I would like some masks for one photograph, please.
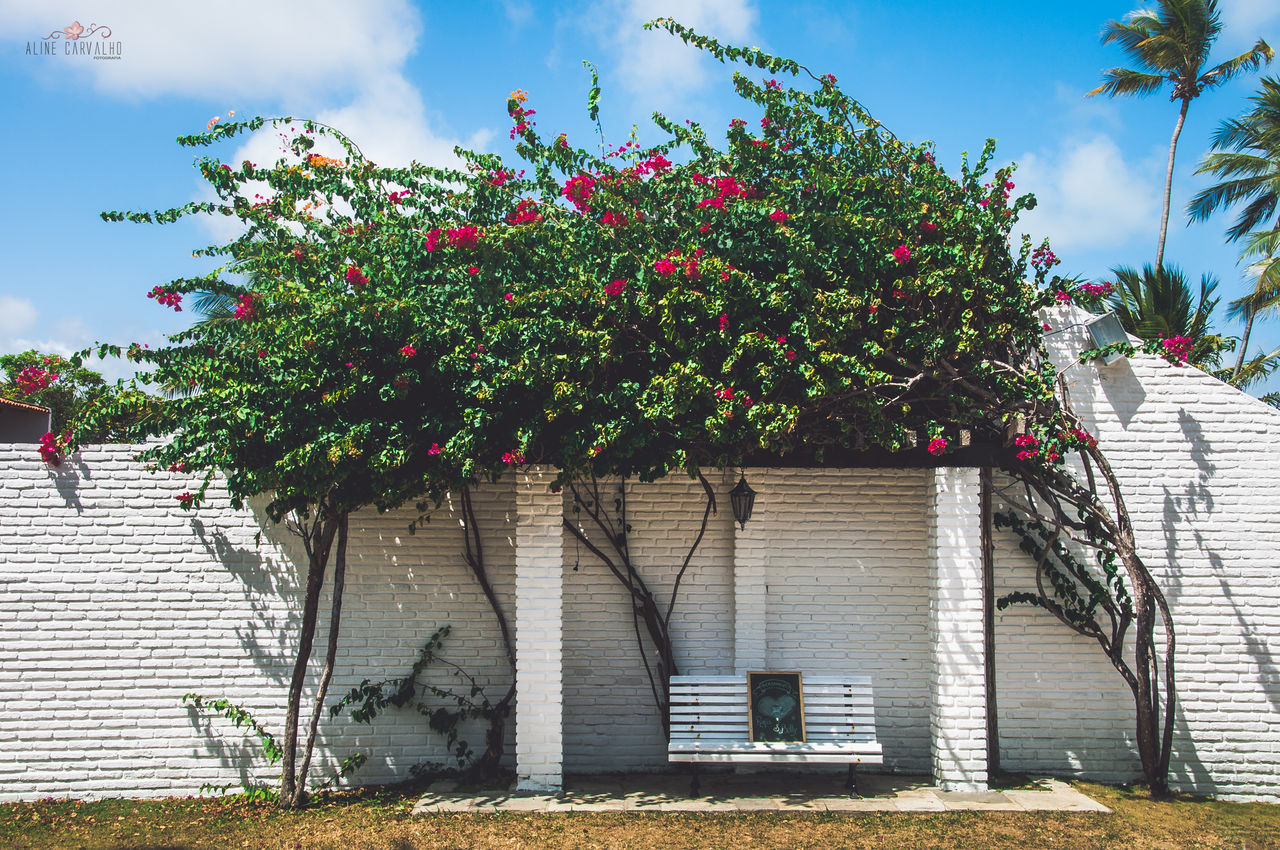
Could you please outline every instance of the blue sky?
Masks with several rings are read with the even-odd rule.
[[[172,207],[202,195],[191,152],[172,143],[176,136],[201,130],[212,116],[291,115],[320,118],[345,130],[378,162],[449,162],[454,144],[508,153],[506,94],[518,88],[528,91],[542,131],[586,142],[595,134],[585,118],[586,59],[599,66],[604,93],[601,116],[610,142],[621,142],[635,123],[643,140],[657,141],[647,117],[654,111],[721,127],[746,110],[732,94],[728,70],[662,33],[642,31],[641,22],[664,14],[733,43],[756,45],[829,73],[900,137],[937,142],[940,162],[954,172],[963,151],[978,152],[988,136],[998,140],[997,163],[1018,162],[1017,189],[1036,192],[1041,205],[1022,222],[1034,236],[1049,235],[1066,271],[1106,280],[1110,268],[1153,261],[1168,143],[1177,111],[1164,95],[1138,100],[1085,99],[1106,66],[1129,64],[1118,48],[1099,43],[1104,23],[1137,7],[1125,2],[984,2],[679,0],[408,2],[404,0],[221,0],[217,2],[0,1],[0,99],[9,131],[0,135],[0,235],[6,269],[0,283],[0,353],[35,347],[64,354],[97,341],[156,343],[191,319],[145,299],[153,285],[206,270],[189,252],[226,235],[219,222],[186,221],[166,227],[103,223],[99,211]],[[1228,217],[1186,227],[1185,202],[1209,181],[1192,173],[1218,121],[1243,111],[1257,77],[1246,77],[1194,101],[1180,144],[1166,261],[1178,264],[1195,280],[1205,271],[1219,276],[1224,301],[1248,288],[1223,236]],[[1280,4],[1272,0],[1222,0],[1225,29],[1215,50],[1215,62],[1244,51],[1259,37],[1280,48]],[[26,52],[74,21],[108,27],[120,58]],[[271,161],[272,138],[224,145],[218,152],[229,160]],[[1251,350],[1280,346],[1280,320],[1258,327]],[[1237,335],[1241,328],[1219,315],[1217,330]],[[112,362],[103,371],[118,377],[128,364]]]

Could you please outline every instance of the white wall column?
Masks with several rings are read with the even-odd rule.
[[[734,617],[734,667],[736,675],[766,669],[767,560],[770,547],[765,525],[759,517],[747,522],[745,528],[740,528],[736,520],[732,524],[734,539],[733,559]],[[736,476],[730,476],[730,486],[736,483]],[[727,490],[722,502],[728,507]]]
[[[518,474],[516,487],[515,589],[516,593],[515,639],[516,651],[516,765],[518,790],[561,790],[563,779],[563,676],[562,653],[563,574],[562,532],[563,496],[547,489],[554,475],[553,470],[536,466]]]
[[[932,642],[931,709],[930,715],[931,751],[934,778],[944,790],[973,791],[988,789],[980,499],[979,472],[976,468],[937,468],[934,472],[929,508],[930,548],[930,629]]]

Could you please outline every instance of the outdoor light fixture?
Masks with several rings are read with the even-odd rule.
[[[1129,338],[1122,325],[1116,313],[1112,311],[1104,314],[1086,325],[1096,348],[1101,348],[1108,345],[1120,342],[1128,342]],[[1103,365],[1110,365],[1125,356],[1119,351],[1112,351],[1102,359]]]
[[[739,481],[729,493],[734,519],[740,523],[740,528],[745,529],[745,523],[750,519],[756,494],[745,480],[745,473],[743,470]]]

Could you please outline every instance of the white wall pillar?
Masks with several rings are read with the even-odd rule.
[[[741,528],[735,520],[732,524],[734,539],[732,572],[734,592],[734,666],[736,675],[766,669],[767,562],[770,545],[763,521],[757,517]],[[730,502],[725,495],[724,504]]]
[[[534,466],[518,474],[516,488],[515,588],[516,594],[515,638],[516,650],[516,765],[518,790],[561,790],[563,779],[563,676],[562,653],[563,574],[562,532],[563,499],[560,493],[550,493],[547,486],[554,476],[553,470]]]
[[[983,611],[981,527],[979,476],[977,468],[936,468],[929,506],[930,549],[930,628],[932,643],[931,708],[930,717],[933,777],[944,790],[973,791],[988,789]]]

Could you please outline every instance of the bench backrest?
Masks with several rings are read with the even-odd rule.
[[[736,676],[674,676],[671,680],[671,740],[748,741],[748,697],[746,675]],[[876,738],[871,678],[856,676],[804,676],[802,681],[806,742],[836,741],[874,742]]]

